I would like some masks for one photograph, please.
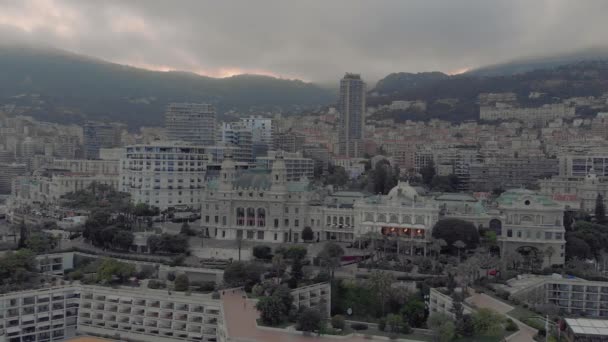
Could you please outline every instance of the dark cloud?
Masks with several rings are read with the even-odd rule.
[[[523,0],[404,1],[398,0],[365,1],[355,0],[319,0],[297,1],[271,0],[242,1],[160,0],[121,1],[42,0],[0,1],[0,38],[44,44],[112,61],[156,69],[178,69],[216,76],[240,72],[263,73],[322,82],[334,81],[346,71],[361,72],[366,79],[374,81],[393,71],[421,71],[436,70],[451,72],[509,60],[522,56],[549,55],[604,44],[608,22],[603,18],[608,11],[608,2],[599,0],[580,1],[558,0],[535,1]]]

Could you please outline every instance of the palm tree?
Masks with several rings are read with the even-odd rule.
[[[463,241],[459,240],[458,240],[453,243],[453,246],[457,248],[458,252],[458,257],[459,261],[461,260],[460,257],[460,250],[466,247],[466,245]]]

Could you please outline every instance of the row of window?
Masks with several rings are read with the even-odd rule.
[[[422,215],[415,215],[412,222],[412,215],[402,215],[400,216],[396,214],[382,214],[384,213],[377,214],[376,218],[374,218],[374,213],[366,212],[364,215],[366,222],[401,223],[412,224],[425,224],[425,217]],[[401,216],[401,222],[399,219]]]
[[[533,238],[539,240],[543,237],[542,231],[536,231],[533,235],[531,230],[527,230],[523,231],[518,229],[515,233],[516,238],[523,238],[525,234],[525,239],[531,239]],[[544,232],[544,240],[562,240],[564,235],[560,232]],[[514,237],[513,230],[508,228],[507,233],[507,237]]]

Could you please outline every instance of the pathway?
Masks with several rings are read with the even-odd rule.
[[[254,306],[254,301],[248,300],[243,298],[243,292],[239,291],[233,292],[228,289],[222,297],[224,308],[225,323],[228,331],[229,341],[237,342],[330,342],[343,341],[366,342],[371,341],[362,337],[355,337],[336,340],[336,338],[311,336],[304,336],[297,334],[292,334],[279,331],[269,331],[256,328],[256,319],[260,316]]]
[[[518,325],[519,329],[518,333],[512,335],[507,338],[507,341],[512,342],[527,342],[534,341],[533,338],[536,334],[537,330],[533,328],[506,313],[514,309],[514,307],[496,299],[483,293],[476,293],[466,299],[466,303],[472,304],[476,307],[481,308],[487,308],[505,315],[513,320]]]

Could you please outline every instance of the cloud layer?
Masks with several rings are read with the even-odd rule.
[[[43,44],[115,62],[159,70],[183,70],[219,77],[242,73],[256,73],[321,82],[335,82],[345,71],[362,73],[364,78],[374,81],[391,72],[402,71],[414,72],[435,70],[453,72],[509,60],[523,56],[547,55],[606,44],[608,2],[600,0],[577,1],[563,0],[465,0],[461,1],[417,0],[386,0],[374,1],[352,0],[314,0],[300,1],[266,0],[247,1],[165,0],[115,0],[93,1],[69,0],[0,0],[0,41],[23,41],[36,44]]]

